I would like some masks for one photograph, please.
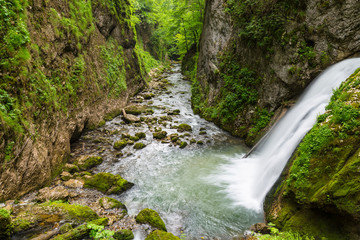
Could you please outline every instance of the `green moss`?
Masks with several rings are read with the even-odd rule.
[[[99,156],[83,156],[79,158],[75,161],[75,164],[82,170],[86,170],[94,167],[102,163],[103,162],[103,158]]]
[[[124,148],[128,145],[128,141],[124,139],[121,140],[117,141],[116,141],[113,146],[115,149],[120,150]]]
[[[140,212],[136,217],[136,222],[146,224],[148,224],[153,227],[161,230],[166,231],[166,227],[165,224],[158,213],[151,209],[147,208],[140,211]]]
[[[123,229],[118,231],[113,235],[113,238],[116,240],[129,240],[134,239],[134,235],[132,231],[127,229]]]
[[[63,170],[72,174],[76,172],[79,172],[80,168],[79,170],[79,167],[73,164],[65,164],[64,168],[63,169]]]
[[[97,214],[90,208],[86,206],[67,204],[68,203],[54,202],[48,202],[41,205],[44,206],[49,206],[61,211],[64,215],[66,219],[71,220],[73,220],[79,223],[91,221],[99,218]]]
[[[106,209],[121,208],[126,209],[125,205],[119,201],[115,199],[108,197],[104,197],[100,199],[99,198],[99,202],[100,206]]]
[[[171,233],[166,232],[159,230],[155,230],[146,237],[146,240],[179,240],[181,239],[175,236]]]
[[[153,133],[153,137],[156,139],[163,139],[167,136],[167,132],[165,131],[161,131]]]
[[[130,138],[129,139],[135,142],[140,140],[140,138],[136,136],[130,136]]]
[[[192,131],[192,127],[190,125],[186,124],[181,124],[177,127],[177,131],[179,132],[183,132],[187,131],[190,132]]]
[[[134,149],[138,149],[136,150],[141,149],[142,149],[146,147],[147,146],[143,143],[137,143],[134,145]]]
[[[84,187],[87,188],[91,188],[96,189],[104,193],[109,194],[121,193],[127,190],[133,186],[133,184],[129,182],[124,179],[119,175],[114,175],[110,173],[98,173],[90,178],[86,178],[85,181]]]

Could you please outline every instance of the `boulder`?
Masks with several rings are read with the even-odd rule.
[[[147,208],[140,211],[140,212],[136,217],[136,221],[137,223],[148,224],[153,227],[164,231],[167,231],[165,224],[158,213],[151,209]]]

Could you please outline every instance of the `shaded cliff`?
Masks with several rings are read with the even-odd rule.
[[[340,1],[325,1],[321,0],[311,1],[302,0],[294,1],[285,0],[277,1],[255,1],[211,0],[207,2],[203,31],[200,42],[200,50],[197,68],[197,78],[193,87],[193,106],[195,111],[235,135],[246,139],[246,144],[253,145],[265,131],[272,118],[277,117],[283,107],[287,106],[290,100],[296,98],[309,83],[316,76],[326,67],[333,63],[359,53],[360,49],[360,22],[357,17],[357,11],[360,7],[360,3],[354,0]]]
[[[108,119],[119,113],[121,108],[126,104],[128,98],[145,86],[143,68],[135,50],[136,34],[131,22],[132,7],[128,0],[97,0],[63,1],[23,0],[5,1],[1,0],[0,5],[2,11],[0,15],[0,43],[1,47],[0,72],[1,79],[0,88],[0,158],[2,166],[0,170],[0,200],[18,197],[34,189],[47,184],[60,171],[70,152],[70,142],[76,140],[85,128],[91,128],[104,123],[104,118]]]
[[[324,114],[319,116],[316,124],[304,138],[288,164],[278,185],[273,188],[266,201],[265,208],[267,220],[286,230],[293,230],[319,237],[327,237],[327,239],[360,239],[360,184],[360,150],[359,146],[360,114],[359,104],[360,90],[360,68],[345,82],[335,92]]]

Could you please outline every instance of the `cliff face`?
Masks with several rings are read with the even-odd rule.
[[[326,113],[318,117],[317,123],[305,137],[292,158],[283,174],[281,184],[273,188],[266,201],[265,208],[267,220],[286,230],[291,230],[309,234],[318,238],[325,237],[329,239],[360,239],[360,233],[360,184],[360,150],[359,146],[360,114],[359,102],[360,92],[360,69],[358,69],[334,94],[327,108]]]
[[[258,1],[254,4],[247,1],[219,0],[211,0],[207,2],[203,33],[201,38],[196,81],[193,88],[193,109],[207,119],[213,121],[233,134],[246,139],[247,144],[252,145],[265,131],[272,118],[276,117],[291,99],[295,98],[322,70],[331,64],[359,53],[360,49],[360,22],[356,17],[360,2],[355,0],[339,1],[325,1],[321,0],[311,1],[302,0],[296,1],[283,0],[279,1]]]
[[[1,80],[0,91],[0,160],[2,166],[0,170],[0,200],[18,197],[34,189],[47,184],[60,170],[70,154],[70,142],[76,140],[84,129],[93,128],[119,113],[121,108],[126,104],[128,98],[145,86],[144,75],[135,49],[136,39],[134,30],[130,20],[132,12],[130,3],[126,0],[77,0],[71,1],[15,0],[13,1],[0,1],[0,5],[4,11],[0,15],[1,26],[0,41],[1,48],[0,71]]]

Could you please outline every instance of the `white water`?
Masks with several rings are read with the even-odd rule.
[[[229,159],[227,164],[222,165],[214,174],[210,179],[214,179],[214,184],[221,186],[229,198],[233,200],[234,204],[258,211],[262,211],[262,204],[267,193],[279,177],[289,158],[304,136],[312,127],[315,123],[318,115],[323,113],[332,95],[334,89],[338,87],[345,80],[360,66],[360,58],[351,59],[345,60],[329,68],[316,79],[313,82],[306,90],[300,98],[297,104],[289,110],[286,114],[269,133],[254,152],[247,158],[241,158],[245,155],[239,155],[237,158]]]

